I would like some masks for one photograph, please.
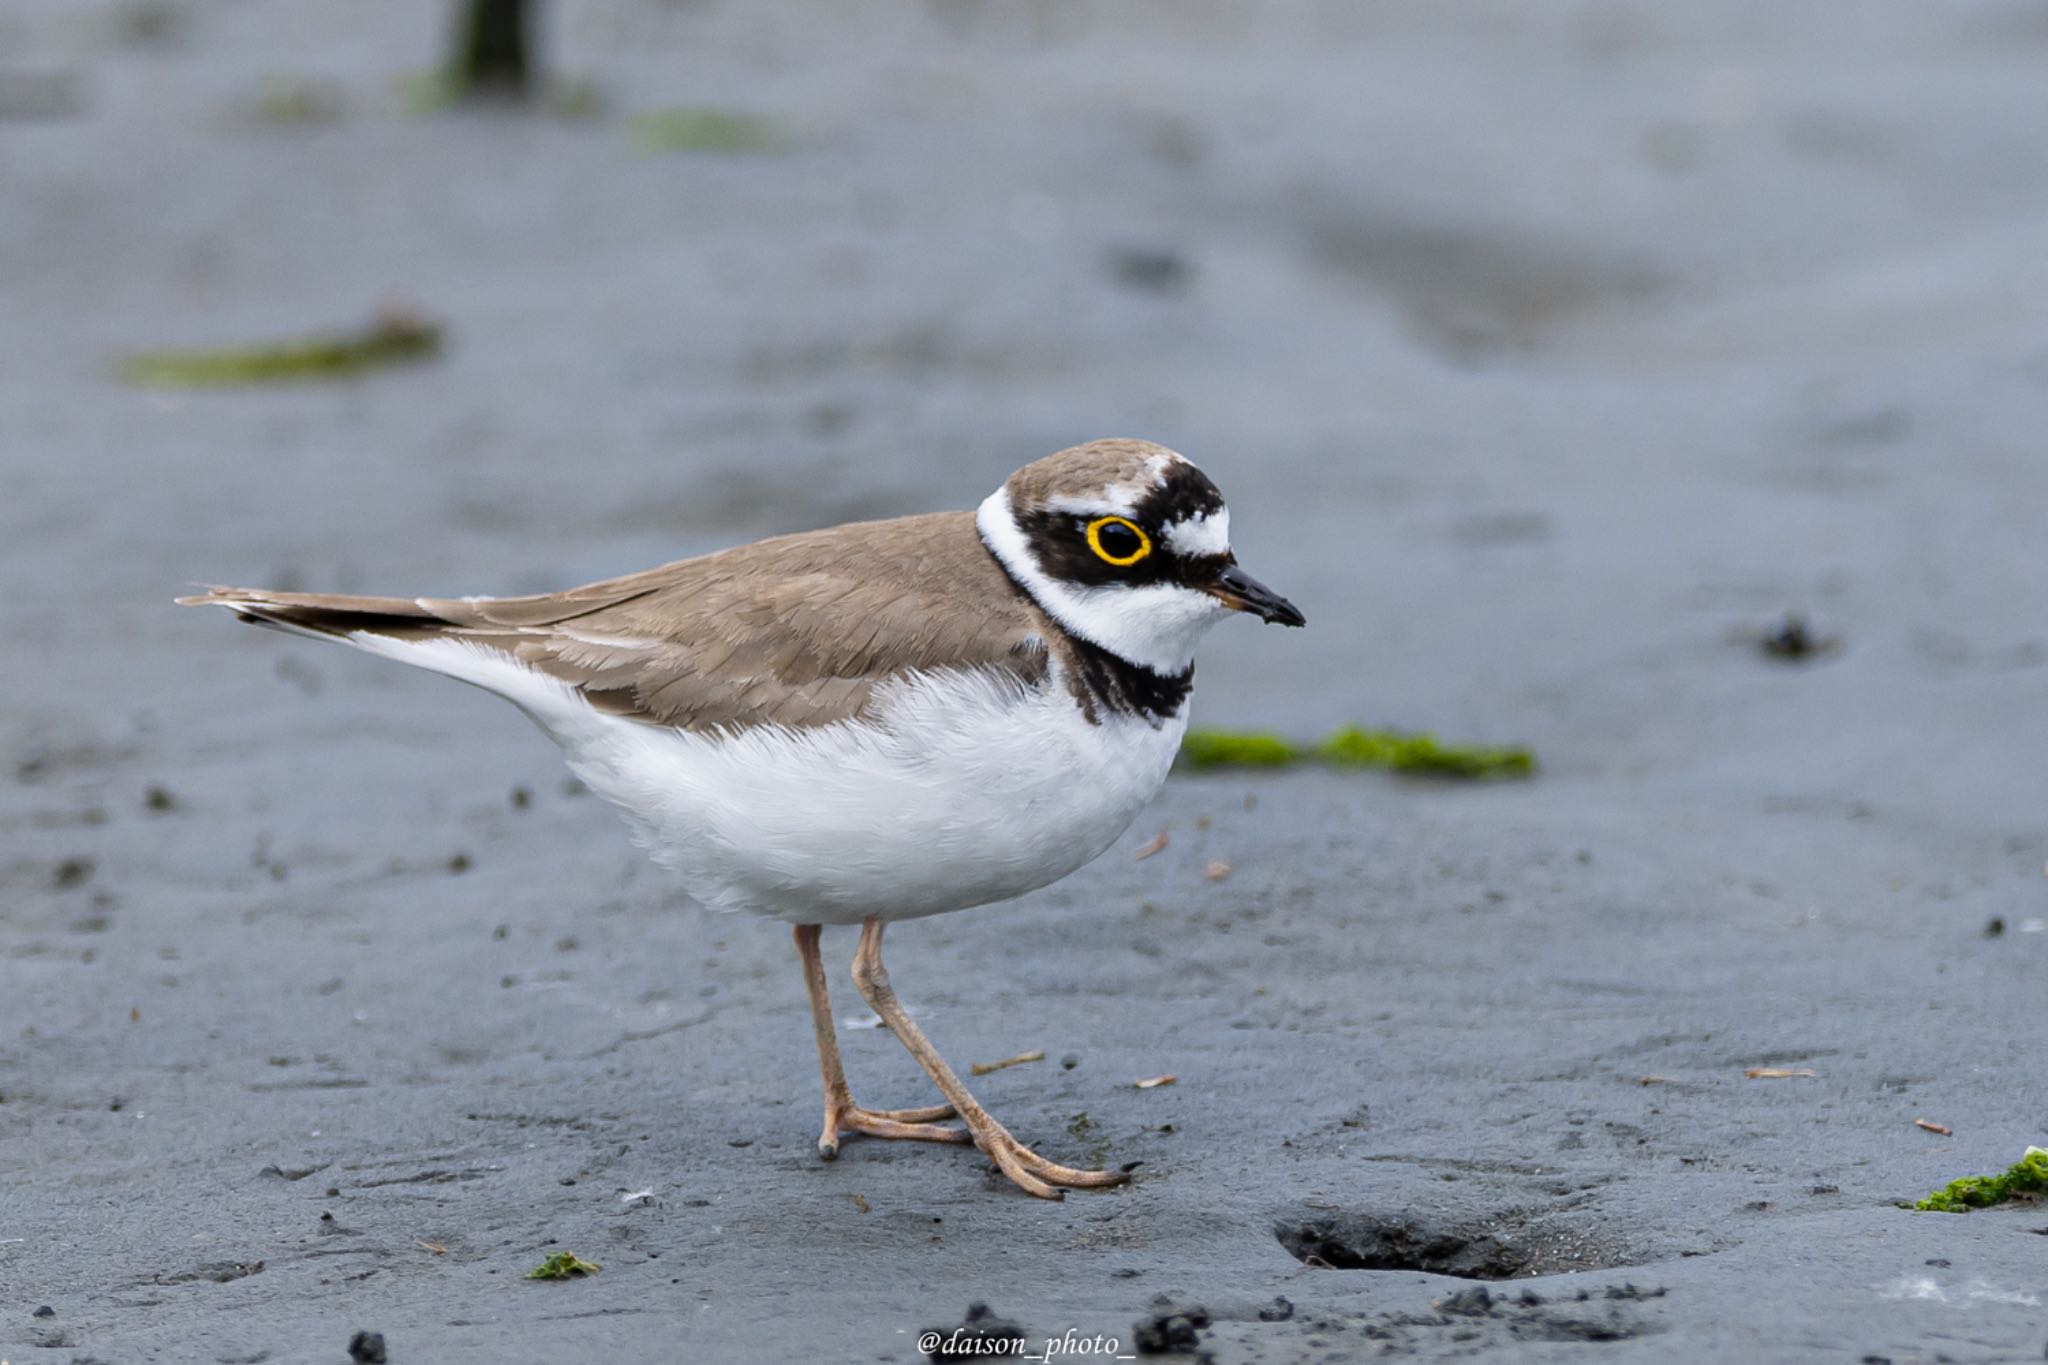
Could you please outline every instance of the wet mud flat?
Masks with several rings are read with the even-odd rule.
[[[858,21],[824,5],[563,6],[551,60],[605,96],[584,115],[409,111],[391,92],[440,42],[439,18],[396,3],[347,16],[201,3],[24,9],[0,72],[41,83],[1,110],[0,575],[0,1232],[0,1355],[57,1360],[337,1361],[377,1333],[389,1359],[913,1359],[978,1301],[1037,1345],[1071,1332],[1226,1362],[1418,1358],[1959,1361],[2038,1358],[2048,1339],[2048,1210],[2035,1203],[1940,1215],[1903,1206],[2043,1141],[2039,985],[2048,969],[2048,779],[2029,755],[2048,667],[2038,546],[2048,154],[2039,142],[2048,36],[2026,6],[1573,11],[1282,5],[1259,19],[1157,6],[914,7]],[[1356,724],[1532,748],[1534,777],[1464,784],[1316,766],[1184,774],[1098,864],[1018,903],[909,925],[890,941],[896,988],[958,1066],[1043,1054],[969,1082],[1019,1137],[1059,1160],[1139,1164],[1129,1189],[1035,1204],[963,1150],[857,1140],[816,1161],[817,1080],[794,955],[780,926],[708,916],[645,862],[518,715],[464,688],[167,606],[195,580],[435,593],[543,591],[780,530],[974,502],[1019,462],[1111,432],[1184,449],[1230,493],[1238,550],[1309,613],[1309,631],[1219,630],[1202,658],[1196,722],[1306,742]],[[125,359],[319,335],[397,301],[439,327],[436,353],[341,378],[217,390],[137,385]],[[844,1027],[856,1092],[875,1105],[926,1103],[923,1081],[885,1032]],[[252,115],[279,83],[316,83],[318,118]],[[705,126],[762,128],[738,147],[702,147]],[[562,1254],[596,1271],[527,1278]]]

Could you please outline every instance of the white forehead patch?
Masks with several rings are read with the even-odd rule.
[[[1190,518],[1170,523],[1163,529],[1164,539],[1173,552],[1184,557],[1195,558],[1221,555],[1229,552],[1229,515],[1226,507],[1211,513],[1202,513]]]
[[[1130,490],[1128,486],[1118,485],[1105,490],[1101,497],[1078,497],[1066,495],[1056,495],[1046,500],[1045,506],[1050,511],[1091,518],[1110,515],[1131,516],[1142,496],[1144,490]]]

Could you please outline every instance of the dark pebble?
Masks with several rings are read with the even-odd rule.
[[[1814,658],[1834,651],[1839,645],[1839,640],[1816,631],[1801,612],[1788,612],[1776,625],[1766,629],[1758,639],[1759,646],[1766,656],[1780,660],[1799,661]]]
[[[1456,1292],[1436,1305],[1443,1313],[1462,1316],[1486,1316],[1492,1311],[1493,1303],[1492,1294],[1483,1286],[1476,1286]]]
[[[1186,287],[1192,277],[1192,268],[1184,255],[1169,246],[1126,244],[1111,247],[1106,255],[1109,271],[1117,283],[1131,289],[1164,293],[1178,293]]]
[[[347,1349],[351,1360],[361,1365],[385,1365],[387,1358],[385,1341],[381,1333],[364,1331],[358,1331],[350,1338]]]
[[[1199,1332],[1210,1324],[1211,1319],[1207,1309],[1196,1304],[1160,1312],[1135,1324],[1133,1337],[1136,1352],[1140,1355],[1157,1355],[1194,1351],[1199,1344]],[[1155,1306],[1162,1301],[1155,1298]]]

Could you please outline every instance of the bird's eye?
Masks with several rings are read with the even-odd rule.
[[[1151,552],[1152,543],[1148,535],[1132,521],[1119,516],[1108,516],[1091,521],[1086,528],[1087,541],[1096,555],[1107,563],[1120,567],[1130,566],[1145,558]]]

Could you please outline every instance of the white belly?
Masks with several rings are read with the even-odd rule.
[[[707,904],[800,922],[855,923],[869,917],[912,918],[1007,899],[1062,878],[1102,853],[1124,830],[1165,778],[1185,728],[1185,714],[1160,726],[1116,716],[1092,726],[1058,679],[1026,695],[981,674],[933,674],[892,687],[872,719],[804,730],[762,729],[727,737],[697,735],[589,713],[591,723],[557,735],[576,773],[618,806],[655,859],[681,872],[691,892]]]
[[[472,682],[518,703],[560,744],[578,777],[621,809],[639,841],[705,904],[812,924],[911,918],[1007,899],[1057,880],[1098,856],[1120,835],[1166,777],[1186,727],[1185,712],[1160,724],[1110,713],[1091,725],[1056,674],[1034,691],[979,673],[932,673],[890,685],[878,700],[873,718],[808,729],[758,729],[732,735],[699,735],[599,713],[564,684],[498,655],[457,641],[402,642],[359,634],[351,640],[365,649]]]

